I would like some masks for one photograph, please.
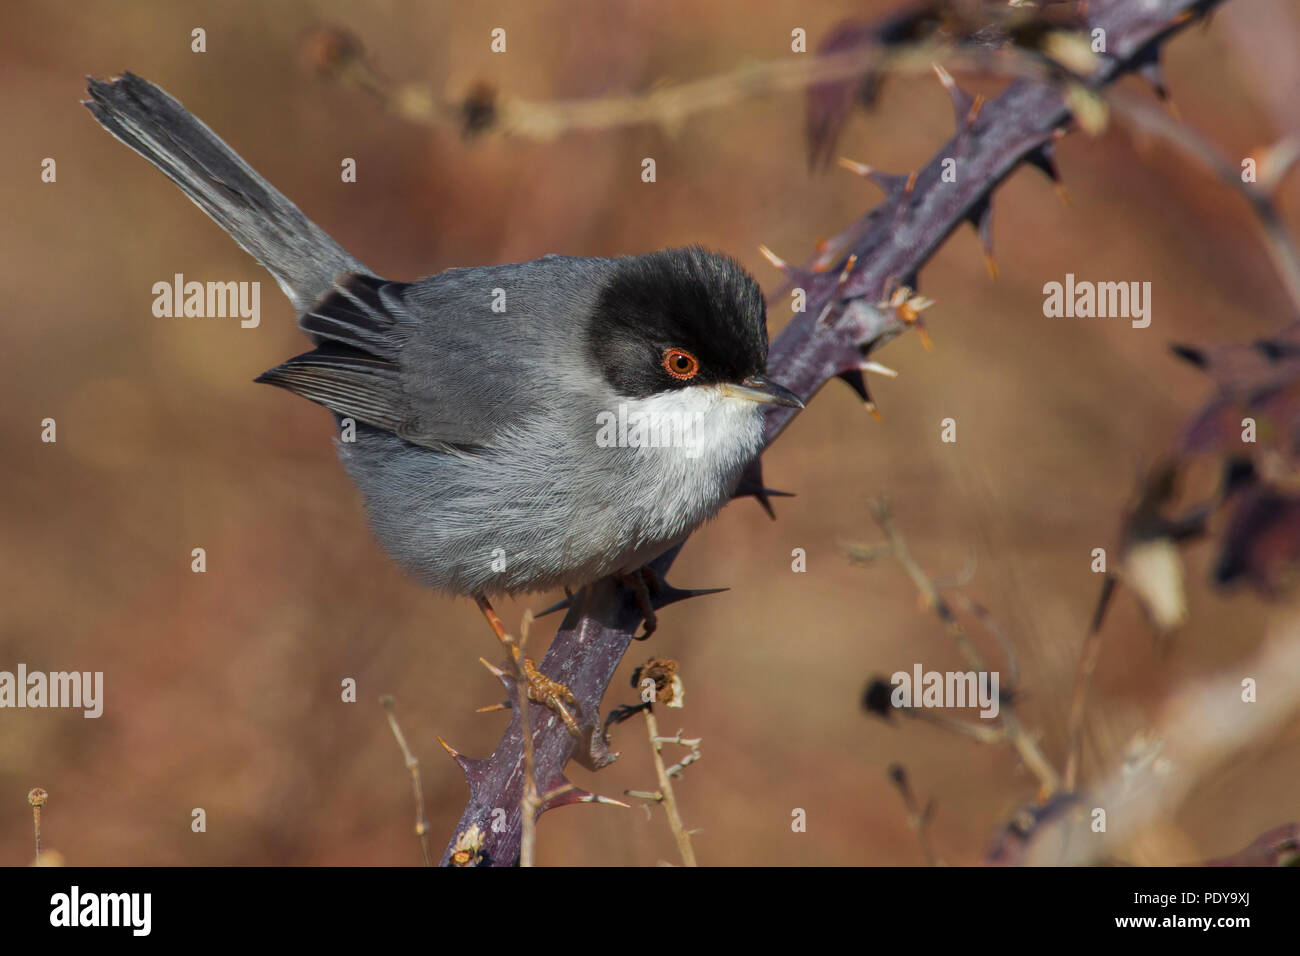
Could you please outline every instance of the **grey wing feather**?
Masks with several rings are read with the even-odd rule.
[[[606,259],[548,256],[537,260],[487,267],[455,268],[403,287],[397,321],[402,342],[401,365],[412,416],[408,433],[425,439],[468,444],[490,444],[521,423],[539,417],[552,417],[565,407],[585,407],[598,372],[588,366],[585,321],[614,262]]]
[[[405,283],[389,281],[367,274],[353,274],[342,278],[327,296],[301,317],[299,325],[317,340],[326,339],[396,362],[400,348],[400,337],[396,315],[403,308],[401,298]]]
[[[336,413],[400,435],[405,427],[405,399],[402,393],[399,368],[392,363],[343,347],[326,345],[294,358],[260,375],[255,381],[280,387],[320,404]]]
[[[503,433],[533,417],[554,414],[557,407],[586,407],[580,399],[590,387],[582,322],[610,264],[608,260],[548,257],[531,262],[450,270],[415,283],[394,282],[359,273],[340,278],[330,293],[303,315],[300,323],[322,346],[266,373],[257,380],[282,387],[333,410],[392,433],[411,443],[437,449],[483,447],[501,441]],[[493,308],[504,295],[505,310]]]

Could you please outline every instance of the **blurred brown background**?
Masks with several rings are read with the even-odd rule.
[[[410,864],[418,861],[409,782],[377,698],[390,692],[423,772],[435,848],[450,834],[468,791],[435,734],[472,756],[490,753],[506,717],[472,712],[502,695],[476,658],[498,652],[472,605],[426,594],[380,554],[331,447],[331,418],[318,407],[250,380],[305,347],[289,306],[265,273],[154,169],[103,132],[80,105],[85,76],[131,70],[166,87],[361,260],[394,279],[557,252],[608,256],[697,241],[736,254],[768,288],[778,277],[755,251],[761,242],[796,261],[879,198],[872,186],[842,171],[807,174],[801,97],[785,94],[687,120],[674,138],[648,127],[569,135],[549,144],[491,137],[472,143],[386,115],[371,98],[315,77],[300,62],[301,35],[323,21],[355,30],[384,74],[456,94],[480,79],[533,100],[628,92],[788,54],[791,28],[806,27],[812,45],[840,18],[879,16],[892,2],[488,2],[80,3],[9,4],[2,74],[9,147],[0,151],[6,303],[0,543],[0,669],[104,671],[105,714],[95,721],[70,711],[0,710],[0,863],[31,860],[30,787],[48,789],[44,842],[76,864]],[[994,233],[1002,280],[989,281],[973,234],[959,231],[922,273],[935,352],[908,335],[876,356],[903,374],[872,383],[886,421],[873,422],[847,388],[833,382],[766,456],[768,484],[795,492],[771,523],[751,500],[735,503],[688,544],[672,575],[678,586],[730,586],[730,592],[667,610],[652,644],[635,646],[605,704],[630,703],[629,670],[652,652],[680,660],[688,707],[661,715],[661,729],[703,738],[703,756],[677,787],[704,864],[920,864],[922,857],[885,768],[903,760],[921,797],[938,801],[932,840],[945,861],[977,862],[996,824],[1037,789],[1013,754],[910,723],[889,727],[859,710],[869,674],[965,665],[896,565],[851,568],[840,546],[878,538],[866,503],[885,491],[919,561],[940,577],[978,559],[971,594],[994,612],[1021,650],[1021,713],[1058,766],[1064,755],[1068,690],[1099,582],[1088,570],[1090,549],[1112,545],[1136,469],[1167,447],[1210,386],[1166,351],[1170,341],[1243,341],[1277,328],[1290,314],[1242,202],[1180,156],[1113,128],[1096,140],[1071,135],[1058,148],[1071,208],[1034,172],[1020,172],[998,195]],[[1131,735],[1154,722],[1173,687],[1230,669],[1294,619],[1294,609],[1208,587],[1209,546],[1194,547],[1189,572],[1191,622],[1161,649],[1131,597],[1113,608],[1093,697],[1084,782],[1114,767]],[[1168,81],[1183,115],[1237,157],[1300,127],[1294,68],[1300,18],[1283,0],[1231,0],[1208,29],[1194,28],[1168,47]],[[1239,752],[1123,854],[1135,862],[1187,862],[1234,851],[1271,826],[1299,817],[1300,723]],[[878,112],[853,118],[837,152],[894,172],[917,168],[951,134],[951,106],[932,76],[889,80]],[[677,859],[662,812],[585,806],[546,814],[539,827],[540,863],[643,865]],[[262,322],[153,318],[151,285],[179,272],[192,279],[262,280]],[[1042,317],[1042,286],[1065,276],[1153,283],[1154,323]],[[573,778],[606,795],[654,785],[640,721],[616,732],[617,765]],[[554,600],[542,595],[501,608],[509,622]],[[939,420],[958,418],[958,444],[939,443]],[[490,54],[489,31],[506,26],[510,52]],[[358,159],[358,183],[339,182],[342,157]],[[657,158],[658,183],[640,182],[641,157]],[[191,548],[207,548],[207,574],[190,573]],[[359,703],[340,702],[342,678],[358,680]],[[38,440],[45,416],[58,420],[58,444]],[[189,52],[193,27],[207,29],[208,53]],[[792,548],[807,549],[808,573],[790,573]],[[57,159],[58,183],[40,183],[40,161]],[[207,833],[190,832],[191,808],[207,809]],[[807,833],[790,832],[794,807],[808,811]],[[1268,68],[1266,41],[1293,57]],[[771,309],[773,334],[789,316],[784,301]]]

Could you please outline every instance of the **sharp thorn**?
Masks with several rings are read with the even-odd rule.
[[[729,588],[687,589],[680,589],[663,582],[658,592],[652,595],[652,605],[657,610],[675,603],[696,597],[719,593],[729,590]]]
[[[862,401],[862,407],[866,409],[876,421],[884,421],[876,404],[871,398],[871,393],[867,393],[867,379],[863,377],[861,368],[848,368],[838,376],[842,382],[855,392]]]
[[[765,245],[760,245],[757,250],[776,268],[784,273],[792,271],[790,264],[777,255],[769,248]]]
[[[487,658],[479,657],[480,663],[494,676],[509,686],[510,675],[500,668],[486,659]]]
[[[858,254],[854,253],[849,255],[842,270],[837,283],[838,288],[842,289],[848,282],[852,274],[853,269],[857,262],[858,258]]]
[[[934,301],[924,296],[912,294],[912,290],[905,286],[898,286],[886,302],[879,303],[882,308],[886,307],[894,310],[901,321],[908,325],[918,323],[920,314],[934,305]]]
[[[839,373],[837,377],[851,388],[867,406],[874,406],[861,368],[852,368]]]
[[[548,791],[543,797],[540,812],[545,812],[559,807],[583,803],[607,804],[630,809],[629,805],[615,799],[594,794],[584,790],[567,781],[563,781],[560,785]]]
[[[890,378],[897,378],[899,373],[895,370],[875,361],[865,361],[859,366],[860,370],[883,375]]]
[[[500,703],[477,708],[476,709],[475,713],[484,713],[507,710],[511,709],[510,705],[506,703]]]
[[[751,464],[743,473],[732,496],[734,498],[753,496],[771,519],[775,520],[776,516],[770,501],[770,497],[793,497],[792,493],[775,490],[765,487],[762,473],[761,458],[754,460]]]
[[[837,161],[837,165],[858,175],[864,177],[870,176],[873,171],[872,167],[845,157],[840,157]]]
[[[1201,369],[1205,369],[1209,363],[1208,358],[1203,350],[1190,346],[1186,346],[1178,344],[1172,344],[1170,348],[1173,354],[1180,358]]]
[[[916,322],[917,333],[920,338],[923,349],[928,352],[934,352],[934,347],[933,342],[928,333],[928,331],[922,322],[918,319]]]
[[[773,497],[795,497],[794,493],[763,487],[752,491],[747,491],[742,495],[739,491],[732,497],[753,496],[772,520],[777,519],[770,500]]]
[[[892,174],[883,173],[866,164],[856,162],[842,157],[838,162],[843,167],[872,181],[888,195],[892,195],[899,190],[905,188],[908,181],[908,177]]]
[[[631,809],[631,805],[613,798],[596,794],[587,793],[580,802],[589,803],[594,803],[621,807],[627,809]]]
[[[959,88],[949,73],[938,63],[931,64],[940,82],[948,93],[952,102],[957,130],[959,134],[969,127],[973,122],[974,117],[978,115],[977,100]]]
[[[986,197],[971,209],[966,218],[976,230],[984,250],[985,261],[990,275],[995,281],[998,277],[998,272],[992,249],[992,206],[990,198]]]
[[[461,769],[470,785],[472,791],[481,781],[484,775],[483,761],[467,758],[438,735],[438,741]]]
[[[572,596],[570,595],[559,601],[534,614],[534,618],[540,618],[561,610],[567,609],[571,606]]]
[[[838,374],[838,378],[846,383],[862,400],[864,409],[879,422],[883,423],[884,420],[876,404],[869,394],[864,376],[860,368],[852,368]]]
[[[581,797],[586,793],[561,776],[557,781],[542,794],[539,809],[539,814],[563,806],[581,802]]]
[[[770,500],[773,497],[794,497],[793,493],[786,492],[765,487],[761,485],[756,485],[743,477],[732,497],[734,498],[747,497],[751,496],[755,498],[763,509],[772,520],[777,519]]]
[[[1158,99],[1165,101],[1169,101],[1169,93],[1164,81],[1162,69],[1158,59],[1158,53],[1153,50],[1141,64],[1137,66],[1136,72],[1149,83]]]
[[[1059,170],[1055,161],[1053,145],[1049,140],[1026,154],[1024,161],[1039,170],[1054,183],[1060,184]]]

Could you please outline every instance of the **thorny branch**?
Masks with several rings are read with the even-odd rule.
[[[917,272],[950,234],[965,221],[977,226],[987,247],[991,236],[991,192],[1024,162],[1057,179],[1051,150],[1054,137],[1072,118],[1060,83],[1021,79],[977,111],[969,95],[951,88],[959,129],[926,166],[907,178],[870,174],[889,193],[883,203],[863,216],[829,246],[838,262],[822,255],[823,272],[784,266],[787,282],[769,301],[798,285],[807,292],[807,311],[796,316],[771,345],[769,374],[807,400],[835,376],[870,403],[862,369],[869,354],[917,323],[920,304],[902,286],[916,287]],[[642,619],[633,597],[609,579],[584,590],[574,599],[542,663],[542,672],[568,686],[576,698],[582,740],[579,746],[554,714],[531,705],[536,778],[546,794],[540,811],[575,802],[594,802],[596,798],[566,784],[562,770],[573,756],[594,770],[615,760],[602,731],[600,701]],[[516,707],[503,737],[491,756],[478,761],[454,754],[470,782],[471,796],[443,860],[445,864],[465,835],[477,828],[481,863],[510,866],[518,862],[523,827],[519,807],[525,781],[521,708]],[[1166,38],[1213,7],[1218,0],[1094,0],[1088,5],[1087,26],[1106,30],[1108,55],[1086,84],[1098,90],[1123,73],[1150,64]],[[772,409],[768,414],[765,441],[773,442],[794,416],[791,409]],[[759,467],[755,466],[738,492],[767,502]],[[666,586],[654,597],[657,609],[697,593]],[[942,181],[943,159],[961,158],[964,175],[957,184]],[[663,578],[680,548],[658,558],[651,566]],[[491,827],[494,809],[505,810],[506,826]]]

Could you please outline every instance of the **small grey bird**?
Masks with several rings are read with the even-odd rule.
[[[695,247],[620,258],[545,257],[522,263],[452,269],[413,283],[381,279],[343,249],[177,101],[156,86],[128,72],[112,82],[89,79],[87,107],[109,132],[155,165],[272,274],[299,314],[299,325],[317,346],[258,377],[319,404],[356,426],[354,441],[335,440],[340,458],[363,495],[373,531],[393,559],[434,589],[475,598],[499,634],[488,595],[581,587],[609,575],[631,576],[719,511],[762,444],[764,402],[803,407],[799,397],[766,378],[767,340],[764,303],[756,283],[734,260]]]

